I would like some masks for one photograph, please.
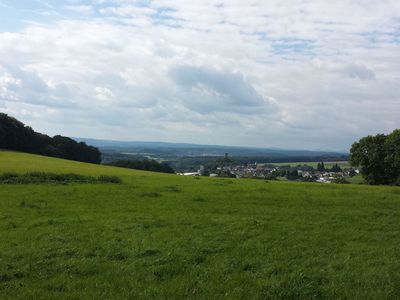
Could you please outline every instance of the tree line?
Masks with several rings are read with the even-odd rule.
[[[163,162],[158,162],[155,160],[146,159],[144,160],[120,160],[108,163],[108,165],[132,169],[142,170],[155,172],[168,173],[175,173],[174,169],[170,167],[167,163]]]
[[[372,136],[363,137],[357,142],[352,145],[349,159],[352,165],[360,167],[360,171],[366,183],[374,185],[400,185],[400,129],[396,129],[390,135],[379,134]]]
[[[64,136],[58,135],[51,137],[47,135],[36,132],[30,127],[25,125],[16,119],[0,112],[0,149],[6,149],[25,152],[42,155],[72,160],[99,164],[101,161],[101,153],[96,147],[90,146],[83,142],[77,142],[70,138]]]

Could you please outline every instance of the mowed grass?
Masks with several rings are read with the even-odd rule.
[[[395,299],[400,297],[400,188],[351,185],[330,185],[233,179],[191,178],[92,165],[20,153],[0,152],[0,172],[22,172],[33,171],[120,176],[123,180],[123,184],[56,184],[0,185],[0,299],[321,299]]]

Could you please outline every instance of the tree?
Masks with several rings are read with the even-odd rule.
[[[333,165],[331,169],[330,170],[330,171],[335,173],[342,172],[342,170],[340,166],[336,163],[337,164]]]
[[[356,172],[352,167],[349,171],[349,176],[352,177],[356,176],[358,174]]]
[[[163,162],[160,163],[155,160],[152,160],[147,159],[143,160],[120,160],[109,163],[109,165],[125,168],[143,170],[155,172],[170,173],[175,173],[174,169],[170,167],[167,163]]]
[[[43,134],[36,132],[30,127],[25,125],[16,119],[11,117],[4,113],[0,113],[0,148],[26,152],[80,161],[94,163],[101,163],[101,153],[96,147],[89,146],[84,143],[79,143],[72,139],[58,135],[53,138]]]
[[[86,143],[82,142],[77,142],[70,138],[58,135],[53,138],[53,144],[58,151],[59,156],[64,158],[78,161],[94,163],[101,163],[101,155],[100,151],[96,148],[91,146],[86,145]]]
[[[322,172],[326,170],[324,164],[324,162],[320,162],[319,164],[318,162],[317,169],[318,171]]]
[[[398,129],[387,135],[379,134],[375,136],[369,136],[362,138],[351,146],[349,161],[354,166],[360,166],[360,171],[363,177],[368,184],[400,184],[400,130]]]
[[[387,136],[385,143],[386,155],[385,160],[385,164],[387,167],[387,176],[392,179],[393,183],[400,184],[400,129],[398,129],[393,131],[390,135]]]
[[[201,177],[202,176],[208,177],[210,174],[210,170],[208,168],[204,168],[201,173]]]
[[[287,173],[286,178],[289,180],[295,180],[299,178],[299,175],[297,169],[291,169],[293,170],[289,170]]]

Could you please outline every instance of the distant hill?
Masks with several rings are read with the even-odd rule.
[[[84,142],[88,144],[99,148],[106,151],[108,150],[129,151],[140,153],[152,152],[150,153],[165,153],[172,152],[177,156],[220,156],[228,153],[232,156],[270,156],[303,157],[343,157],[344,160],[347,156],[347,153],[339,152],[300,150],[293,150],[274,148],[241,147],[235,146],[211,145],[205,145],[185,143],[152,142],[134,141],[118,141],[83,138],[73,138],[80,142]]]
[[[16,119],[3,113],[0,113],[0,149],[5,149],[25,152],[73,160],[84,162],[96,163],[100,163],[101,159],[101,153],[96,147],[87,145],[83,142],[78,142],[70,138],[59,135],[52,137],[36,132],[30,127],[24,124]]]

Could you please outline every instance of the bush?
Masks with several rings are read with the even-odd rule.
[[[115,176],[112,176],[102,175],[98,177],[99,182],[104,183],[112,183],[117,184],[122,183],[122,181],[119,177]]]
[[[350,184],[350,182],[346,180],[346,179],[342,177],[339,177],[334,179],[333,178],[332,183],[339,184]]]
[[[0,184],[27,184],[50,183],[66,184],[69,183],[109,183],[118,184],[122,182],[122,181],[119,177],[113,176],[102,175],[98,177],[88,176],[81,175],[72,173],[62,174],[51,173],[41,172],[30,172],[24,174],[10,173],[6,173],[0,174]]]

